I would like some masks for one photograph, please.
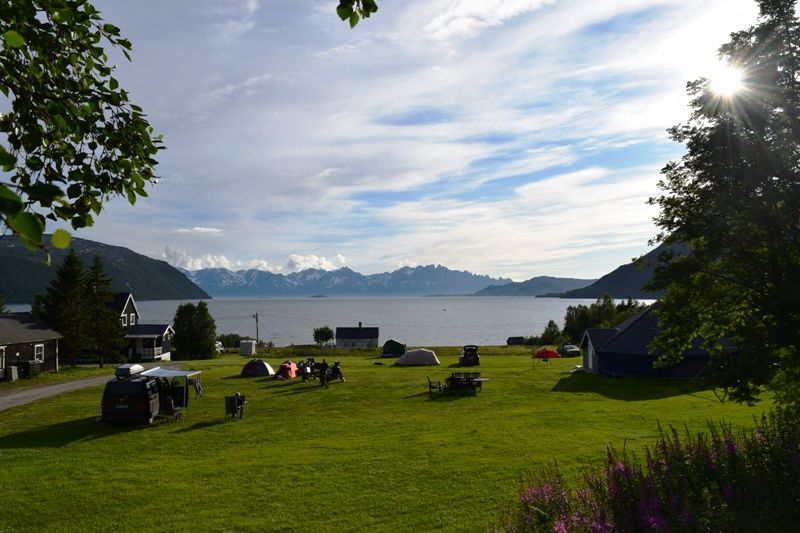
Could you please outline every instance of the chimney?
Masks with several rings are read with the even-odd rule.
[[[362,328],[362,323],[360,320],[358,324],[359,329]]]

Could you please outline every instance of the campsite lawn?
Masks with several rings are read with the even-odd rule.
[[[491,380],[475,397],[429,396],[426,376],[442,380],[455,369],[457,348],[436,349],[443,366],[400,368],[369,354],[339,355],[347,381],[323,389],[313,382],[237,377],[246,359],[232,355],[219,360],[184,362],[184,368],[203,370],[204,398],[191,401],[183,423],[160,422],[148,427],[114,427],[95,421],[103,386],[96,387],[0,412],[0,499],[4,507],[0,530],[68,530],[163,531],[167,530],[376,531],[485,531],[516,498],[524,473],[556,460],[567,477],[574,476],[585,463],[602,461],[607,444],[637,450],[654,443],[659,425],[702,430],[708,420],[724,419],[735,427],[747,427],[768,405],[751,408],[718,401],[710,390],[684,393],[685,382],[610,379],[568,372],[580,361],[574,358],[533,364],[526,349],[481,348],[481,374]],[[225,420],[223,396],[239,391],[249,400],[248,416],[242,421]],[[268,359],[275,366],[290,353],[279,351]]]

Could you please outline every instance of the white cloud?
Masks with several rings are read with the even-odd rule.
[[[172,249],[171,247],[166,247],[161,255],[164,260],[173,266],[192,271],[210,268],[222,268],[234,271],[252,269],[272,272],[276,273],[282,270],[282,268],[271,265],[268,261],[255,259],[243,261],[233,261],[229,259],[224,255],[218,255],[208,254],[197,257],[192,257],[184,251]]]
[[[191,228],[182,228],[175,230],[176,233],[189,234],[211,235],[215,236],[219,236],[223,234],[223,230],[218,228],[196,226]]]
[[[338,253],[332,262],[326,258],[311,254],[305,255],[291,254],[286,264],[287,270],[293,272],[308,269],[335,270],[345,265],[347,259]]]
[[[529,11],[535,10],[555,0],[441,0],[434,2],[430,2],[427,13],[439,13],[431,21],[422,28],[423,33],[432,40],[443,41],[474,36],[483,29],[500,25],[507,20]]]

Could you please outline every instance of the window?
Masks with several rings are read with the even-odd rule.
[[[124,328],[125,327],[128,325],[127,322],[127,315],[122,315],[121,318],[121,324]]]
[[[135,313],[131,313],[130,316],[129,321],[129,325],[133,326],[136,322]]]
[[[36,361],[43,362],[44,360],[44,344],[36,344],[34,347],[34,358]]]
[[[1,347],[0,348],[0,369],[1,369],[5,368],[5,364],[6,348],[5,346]]]

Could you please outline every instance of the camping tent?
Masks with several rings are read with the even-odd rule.
[[[290,360],[287,360],[279,366],[279,368],[275,376],[275,379],[285,379],[283,380],[293,379],[297,377],[297,364]]]
[[[383,346],[382,357],[400,357],[405,353],[406,349],[406,345],[392,339],[385,341]]]
[[[245,364],[241,372],[242,377],[271,376],[275,375],[274,369],[266,362],[260,359],[254,359]]]
[[[439,365],[440,363],[436,355],[433,351],[425,349],[415,349],[407,352],[396,361],[394,365],[403,366],[412,366],[435,365]]]
[[[542,349],[535,352],[533,356],[534,358],[541,359],[558,358],[559,354],[555,351],[546,349]]]

